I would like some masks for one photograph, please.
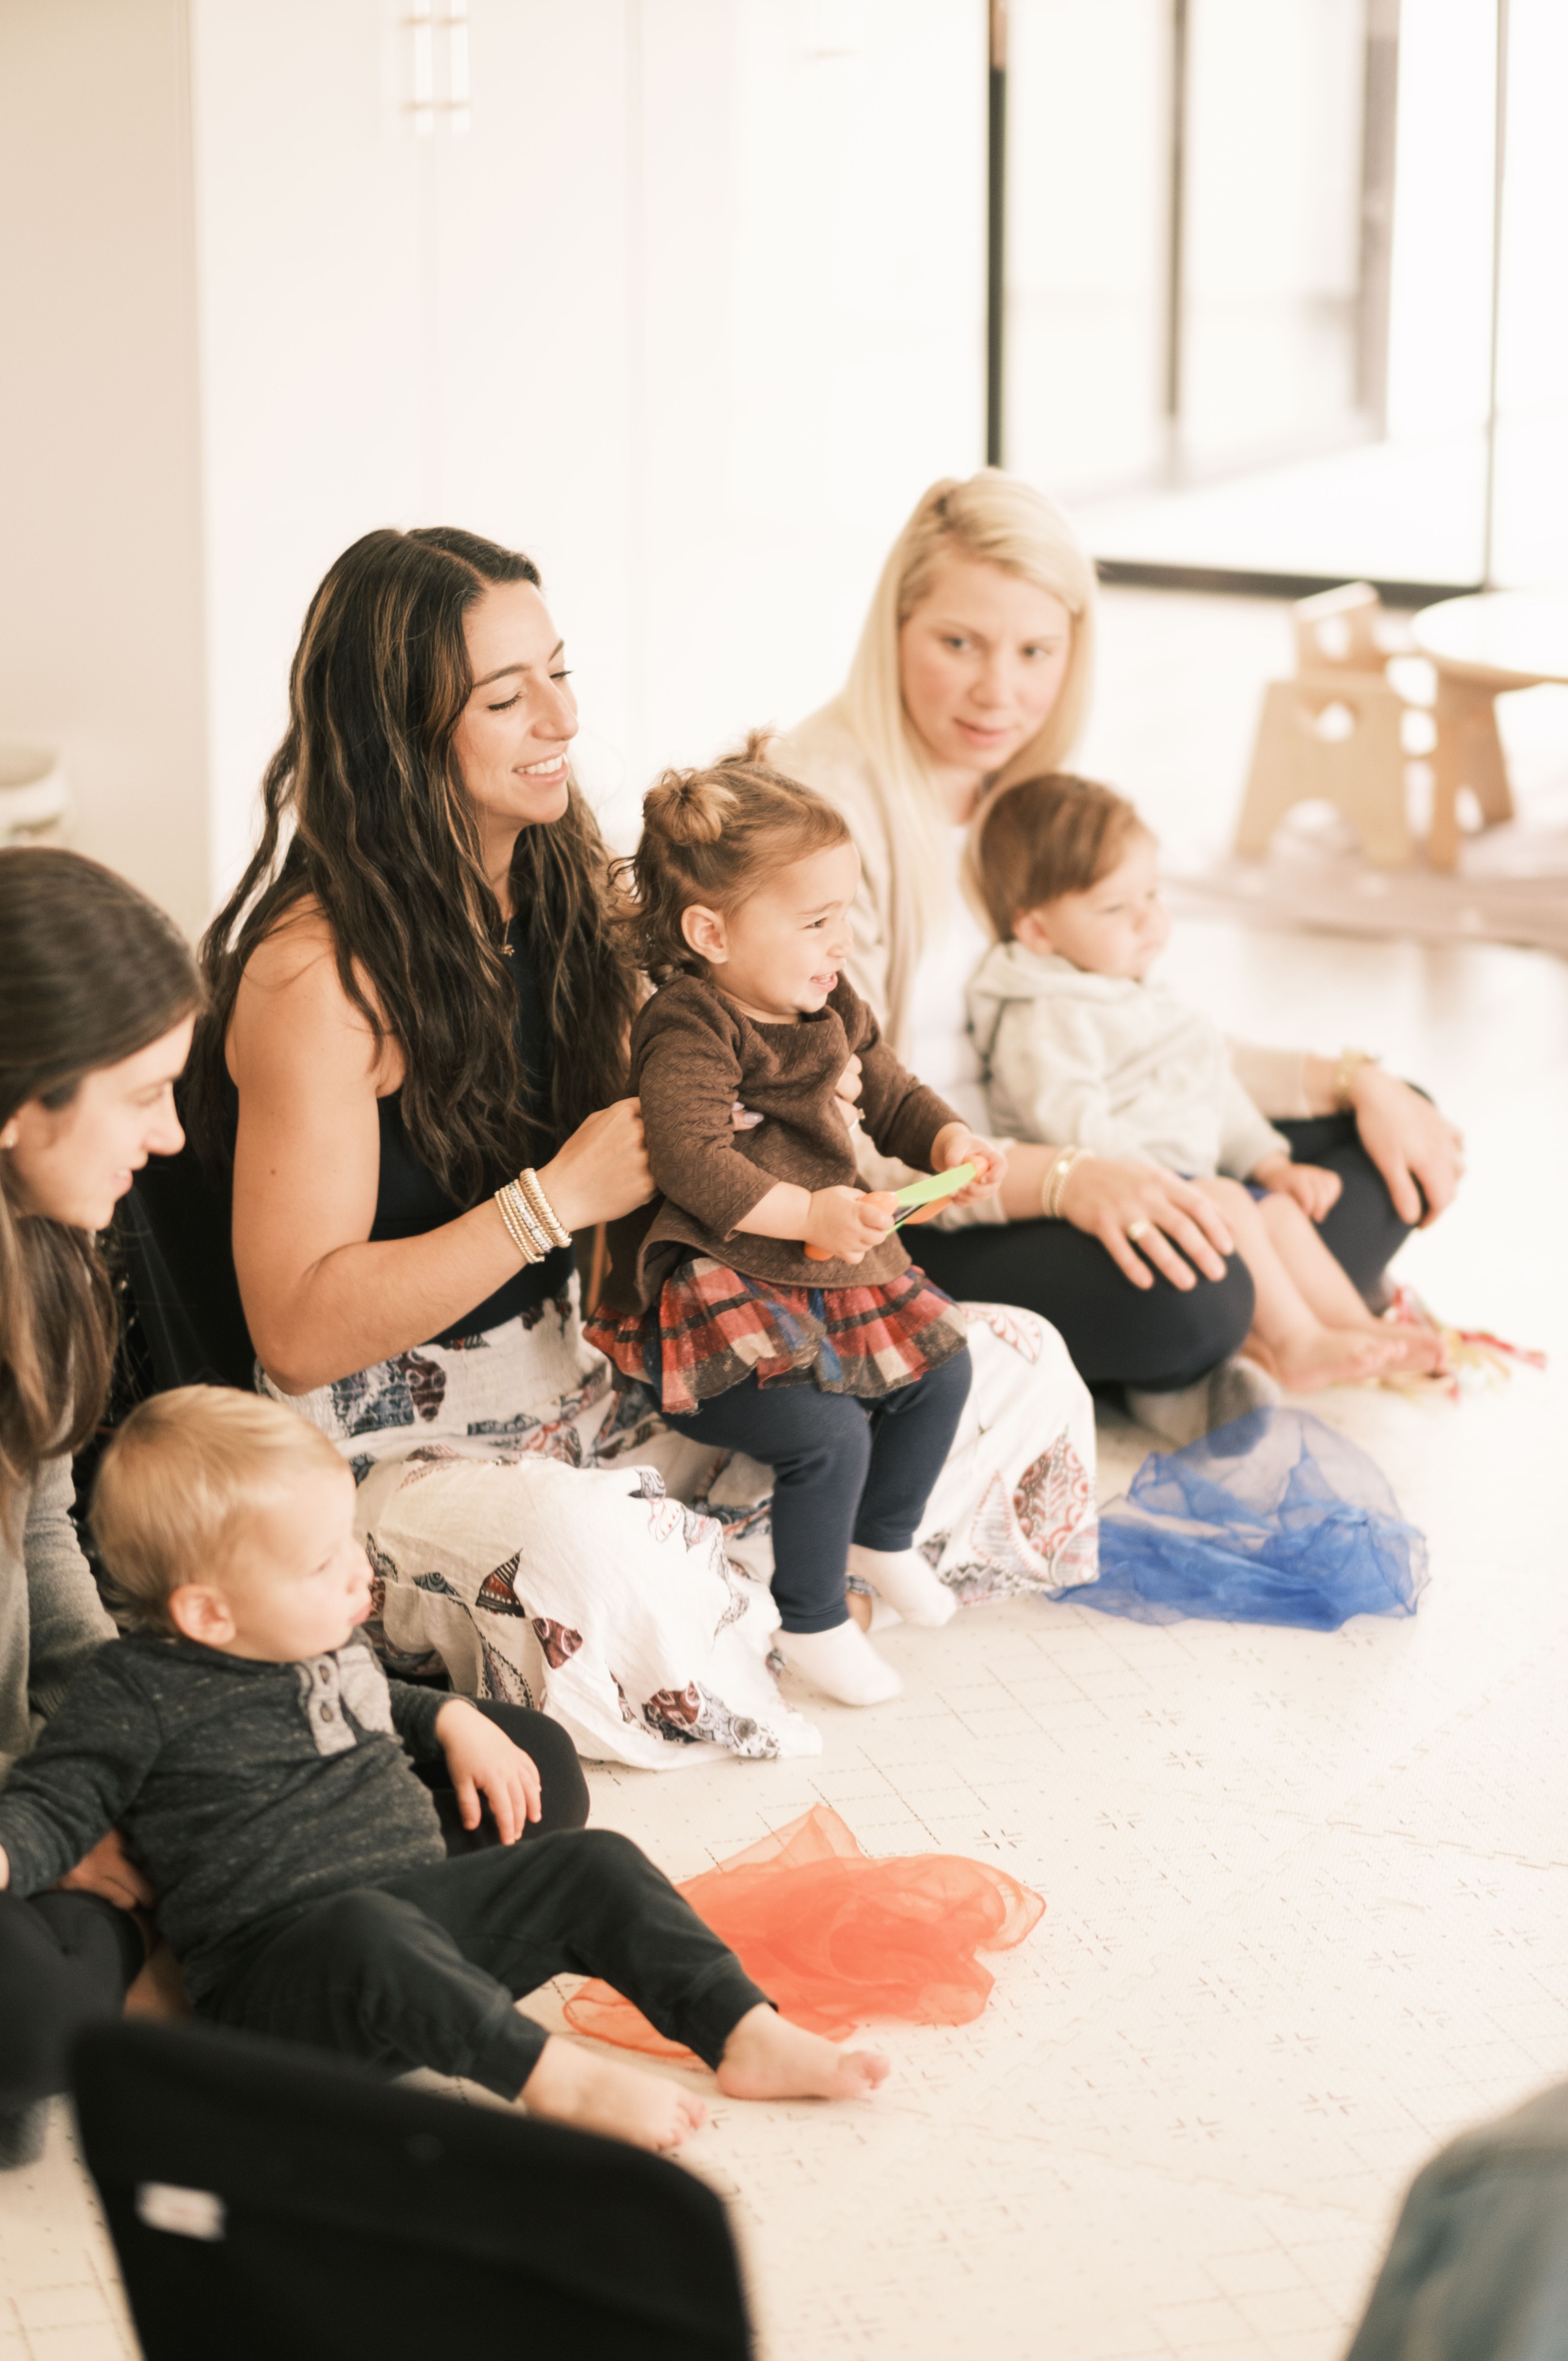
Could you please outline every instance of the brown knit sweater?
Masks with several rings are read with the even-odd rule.
[[[802,1243],[754,1235],[735,1226],[781,1180],[813,1191],[836,1185],[858,1186],[854,1141],[835,1098],[835,1085],[851,1054],[861,1059],[861,1121],[879,1151],[923,1170],[930,1170],[932,1143],[942,1127],[960,1118],[897,1061],[866,1005],[842,979],[824,1009],[792,1025],[759,1025],[707,980],[683,977],[660,989],[640,1012],[631,1034],[631,1084],[641,1104],[650,1163],[660,1193],[637,1257],[635,1288],[612,1290],[624,1307],[648,1308],[680,1259],[696,1249],[750,1277],[782,1284],[828,1288],[886,1283],[908,1267],[910,1257],[895,1232],[856,1262],[807,1260]],[[750,1129],[735,1130],[731,1113],[737,1100],[763,1121]],[[620,1280],[629,1240],[611,1247]]]

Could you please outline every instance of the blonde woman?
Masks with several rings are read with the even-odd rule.
[[[850,979],[878,1016],[897,1055],[974,1125],[984,1125],[982,1074],[964,1016],[964,987],[992,939],[965,868],[972,821],[983,800],[1007,784],[1064,766],[1087,718],[1096,618],[1094,572],[1060,509],[1039,489],[992,469],[931,486],[889,553],[843,692],[771,749],[771,760],[836,803],[849,820],[863,865]],[[1183,1180],[1135,1159],[1074,1155],[1052,1146],[1010,1146],[1006,1180],[988,1199],[923,1230],[919,1257],[934,1280],[957,1298],[1024,1305],[1051,1321],[1091,1385],[1124,1385],[1137,1414],[1173,1440],[1186,1441],[1251,1405],[1260,1389],[1251,1364],[1234,1359],[1252,1322],[1253,1287],[1217,1208]],[[1304,1159],[1337,1171],[1343,1190],[1321,1234],[1357,1285],[1370,1294],[1411,1226],[1432,1220],[1453,1198],[1460,1169],[1458,1136],[1425,1098],[1365,1059],[1237,1049],[1244,1082]]]

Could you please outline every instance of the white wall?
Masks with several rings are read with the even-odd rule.
[[[0,730],[64,741],[82,788],[78,842],[139,877],[194,928],[234,879],[254,839],[258,777],[284,727],[287,671],[309,596],[334,555],[372,526],[446,520],[528,549],[540,563],[578,676],[585,779],[622,838],[657,767],[703,757],[751,722],[793,719],[838,685],[887,543],[929,478],[980,464],[983,402],[984,13],[975,0],[470,0],[471,109],[463,137],[439,111],[428,137],[413,117],[410,0],[0,0],[0,199],[8,226],[0,301],[23,330],[0,377],[7,557],[0,602]],[[438,97],[447,38],[434,7]]]
[[[184,9],[181,0],[5,0],[0,10],[0,734],[56,743],[67,753],[77,803],[74,840],[157,895],[188,928],[203,921],[208,903],[200,529],[194,457],[198,434]]]
[[[469,131],[420,138],[408,112],[410,38],[398,0],[193,0],[216,868],[225,880],[251,839],[255,780],[281,728],[287,664],[310,589],[335,552],[371,525],[445,520],[527,549],[539,562],[577,675],[584,775],[620,836],[632,827],[641,789],[663,762],[699,759],[750,722],[793,718],[836,686],[886,542],[931,476],[978,465],[982,439],[983,30],[970,0],[870,0],[853,8],[782,0],[471,0]]]

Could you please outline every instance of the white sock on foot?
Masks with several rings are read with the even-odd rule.
[[[813,1633],[779,1632],[778,1642],[790,1664],[814,1686],[834,1700],[854,1706],[867,1706],[891,1699],[902,1693],[903,1684],[898,1673],[881,1657],[852,1619],[826,1631]]]
[[[907,1623],[933,1628],[946,1623],[955,1614],[959,1603],[955,1593],[941,1581],[916,1549],[888,1554],[852,1543],[849,1555],[849,1571],[870,1585]]]

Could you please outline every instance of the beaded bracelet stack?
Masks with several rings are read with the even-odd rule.
[[[1046,1219],[1061,1219],[1061,1202],[1067,1180],[1076,1164],[1089,1151],[1080,1145],[1072,1145],[1059,1150],[1047,1169],[1042,1183],[1040,1209]]]
[[[524,1265],[542,1262],[553,1247],[569,1247],[573,1238],[560,1220],[532,1167],[495,1192],[495,1201],[510,1236]]]

